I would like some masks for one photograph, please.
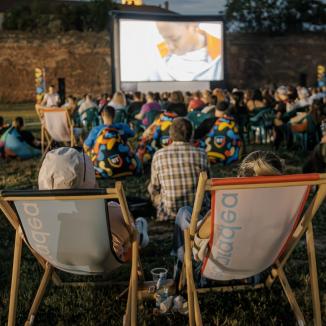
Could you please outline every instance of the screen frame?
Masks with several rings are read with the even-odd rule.
[[[177,13],[157,13],[118,11],[110,11],[110,28],[111,52],[111,65],[112,87],[112,92],[114,92],[121,89],[121,84],[123,83],[127,84],[151,83],[164,83],[175,84],[177,89],[178,83],[183,83],[180,81],[139,81],[127,82],[129,81],[122,82],[121,79],[120,44],[120,19],[147,21],[160,21],[183,22],[218,22],[222,24],[222,31],[223,35],[222,44],[222,55],[223,75],[223,79],[217,80],[205,81],[210,83],[211,87],[209,88],[217,88],[215,87],[225,88],[227,83],[227,78],[226,80],[227,72],[226,47],[226,35],[225,18],[221,15],[181,15]],[[189,81],[186,83],[199,82],[206,82],[204,81]]]

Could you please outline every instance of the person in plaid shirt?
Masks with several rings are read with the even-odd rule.
[[[204,171],[208,172],[208,161],[206,153],[203,149],[196,148],[190,143],[193,133],[193,129],[190,121],[181,117],[174,120],[170,128],[170,136],[173,143],[168,146],[156,152],[153,158],[151,169],[151,180],[148,189],[150,195],[154,206],[157,210],[157,219],[160,221],[171,220],[175,219],[179,209],[186,206],[193,206],[200,172]]]

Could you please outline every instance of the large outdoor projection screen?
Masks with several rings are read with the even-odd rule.
[[[163,18],[157,17],[120,17],[116,22],[115,45],[115,71],[119,75],[118,82],[123,83],[184,82],[207,81],[224,81],[224,53],[223,49],[224,37],[223,21],[219,19],[192,16],[188,18],[175,15]]]

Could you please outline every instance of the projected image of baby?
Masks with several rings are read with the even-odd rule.
[[[163,41],[156,45],[159,52],[160,62],[158,62],[157,71],[149,78],[154,81],[167,80],[185,81],[198,80],[218,80],[222,79],[221,44],[221,40],[208,32],[202,29],[199,23],[186,22],[186,23],[157,22],[156,25],[159,33],[162,37]]]

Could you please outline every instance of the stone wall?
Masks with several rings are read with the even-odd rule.
[[[316,68],[318,64],[326,65],[326,33],[307,33],[295,34],[284,36],[274,36],[236,33],[227,35],[227,60],[228,86],[231,87],[237,86],[242,87],[248,86],[253,87],[274,83],[281,84],[285,84],[289,83],[296,84],[300,83],[300,75],[306,76],[307,85],[310,86],[314,85],[316,81]]]
[[[45,35],[26,33],[10,33],[3,31],[0,35],[0,102],[15,102],[32,101],[34,97],[34,67],[45,67],[47,84],[57,84],[57,78],[65,78],[66,86],[66,94],[82,95],[88,91],[96,95],[111,91],[111,66],[109,37],[107,32],[97,33],[90,33],[71,32],[63,34]],[[244,34],[227,34],[226,44],[227,54],[226,59],[228,83],[228,87],[253,87],[273,83],[298,83],[300,74],[306,74],[308,85],[313,85],[316,75],[316,65],[321,64],[326,64],[325,34],[307,34],[279,36]]]
[[[106,92],[111,90],[111,69],[110,46],[108,33],[104,32],[100,33],[89,33],[71,32],[63,34],[51,35],[41,35],[29,33],[10,33],[2,32],[0,35],[0,102],[12,102],[33,101],[35,93],[34,80],[34,67],[45,67],[46,71],[46,80],[48,85],[53,84],[57,85],[57,78],[65,78],[66,88],[66,95],[70,94],[81,95],[88,92],[95,94]]]

